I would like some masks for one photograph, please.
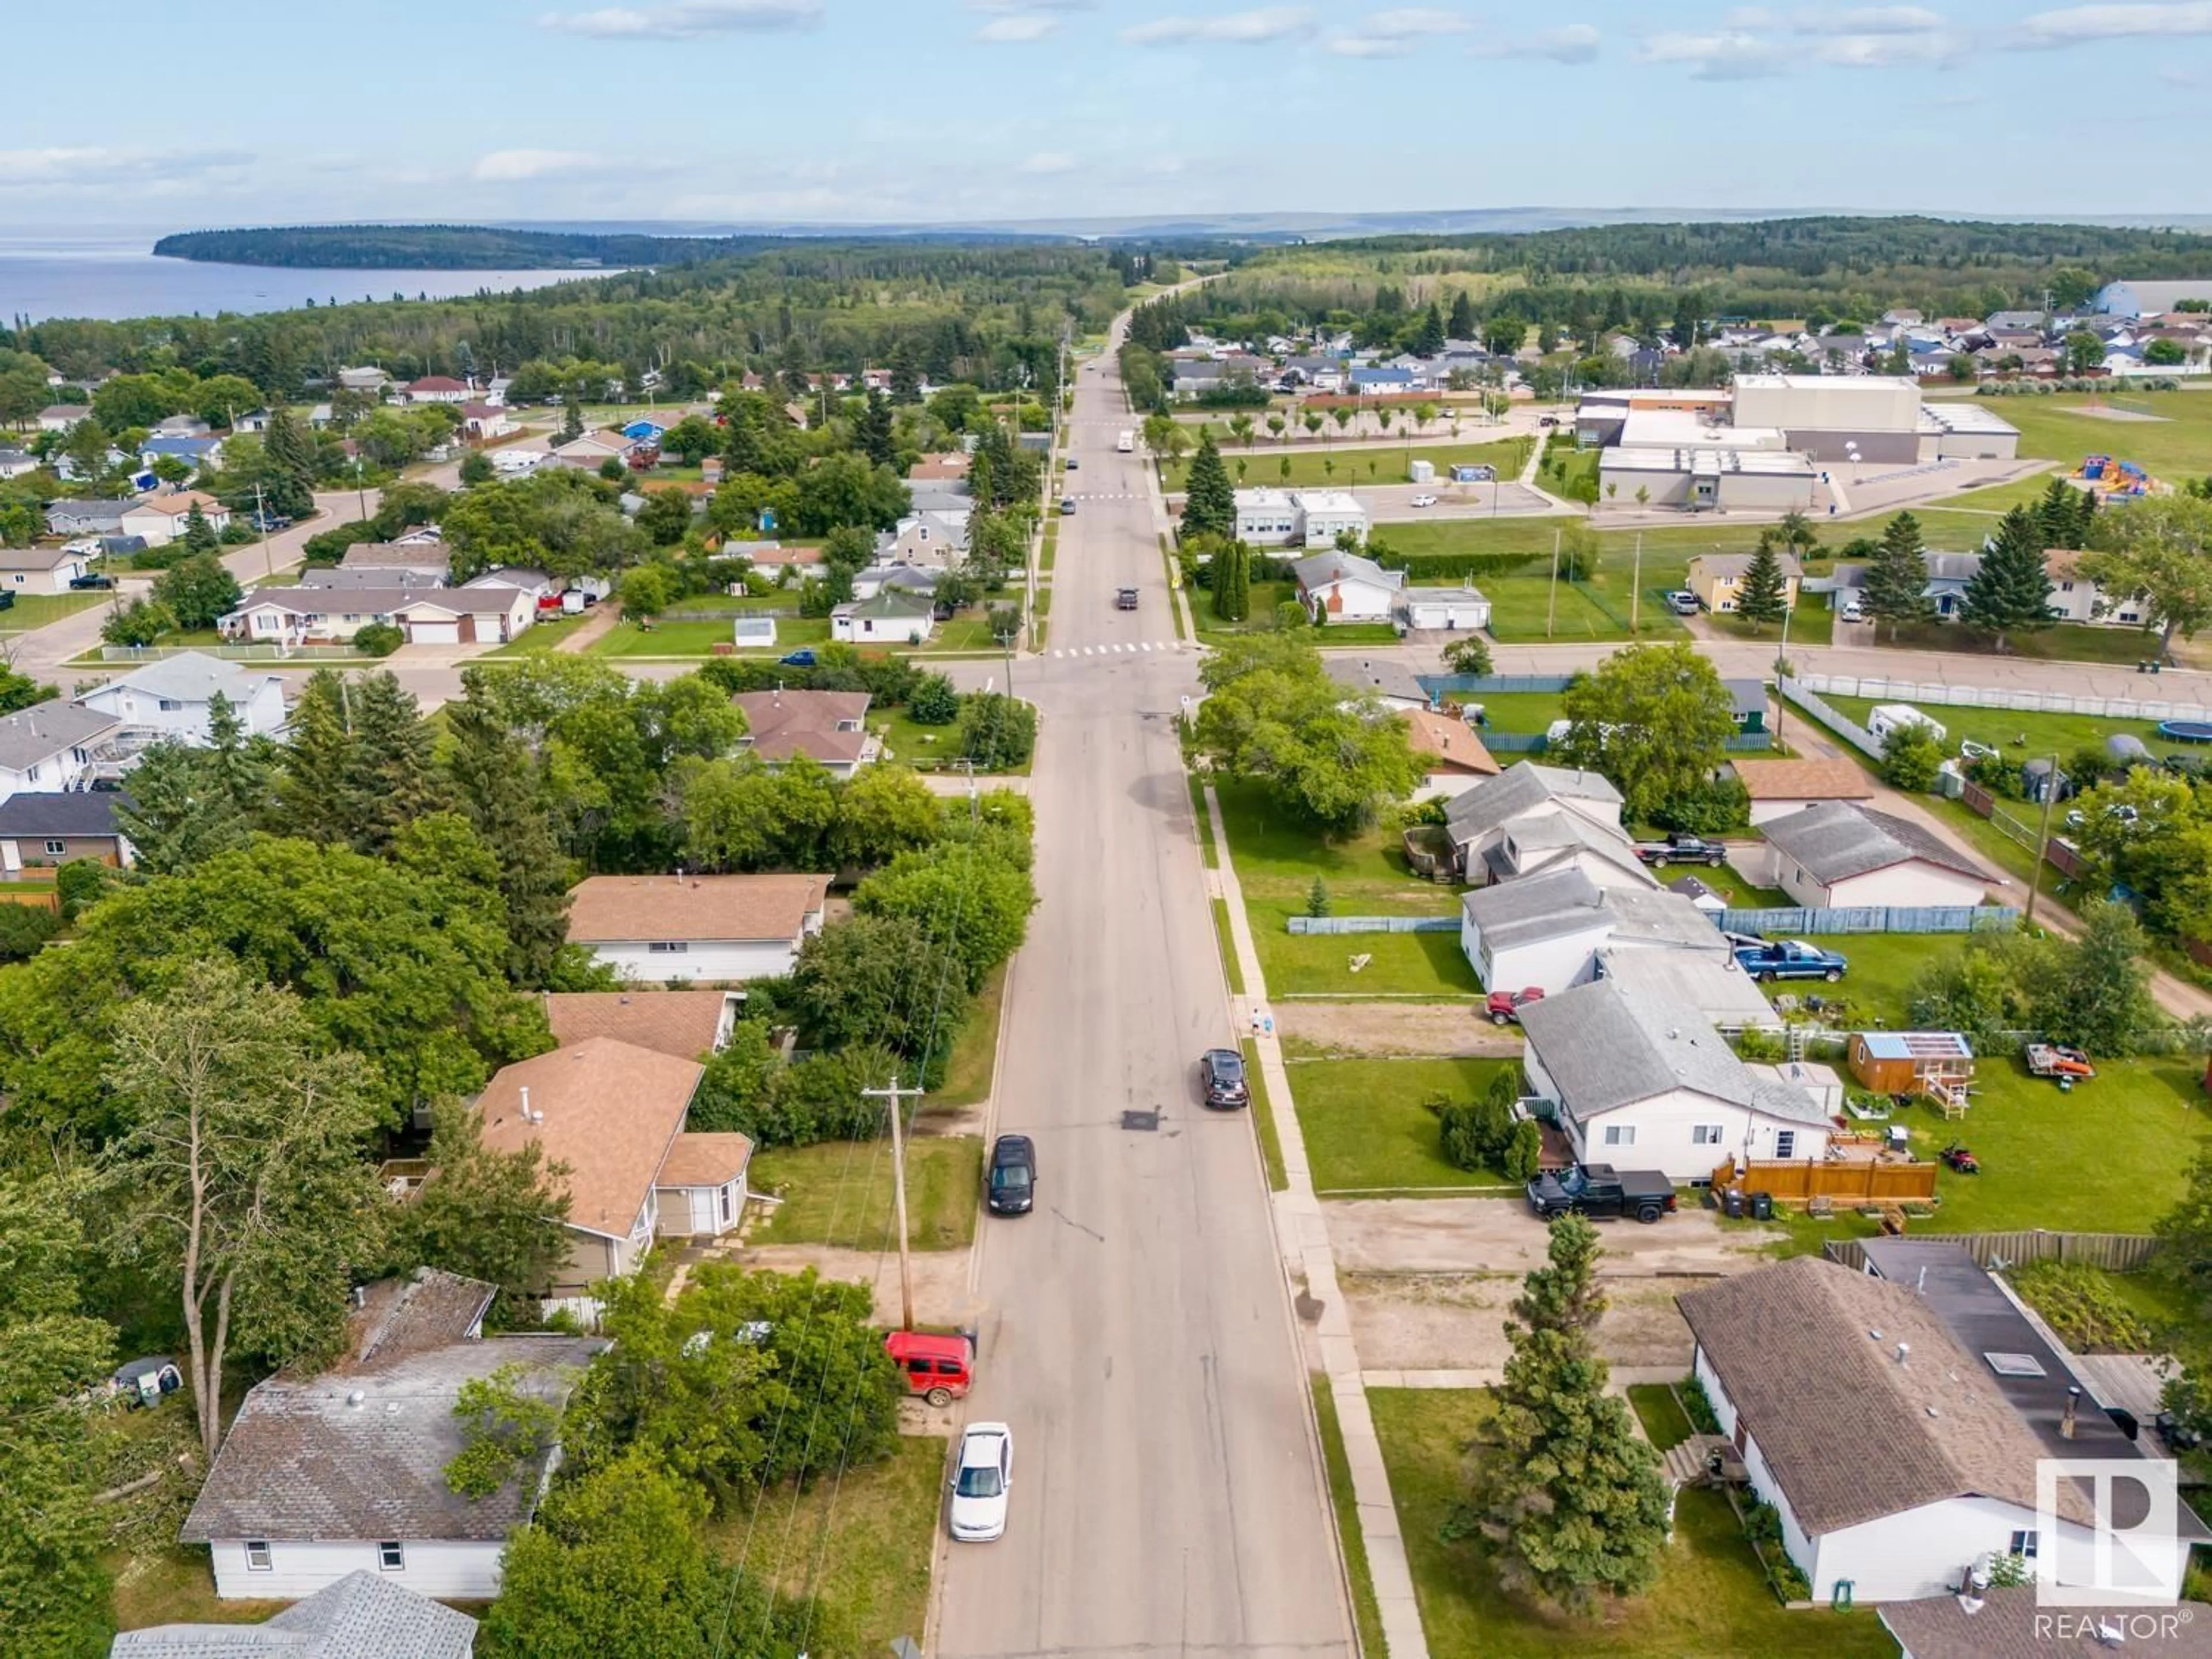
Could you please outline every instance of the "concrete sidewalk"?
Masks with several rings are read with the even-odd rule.
[[[1311,1317],[1338,1413],[1370,1574],[1390,1659],[1426,1659],[1428,1652],[1402,1536],[1368,1401],[1344,1297],[1341,1293],[1321,1202],[1316,1196],[1279,1039],[1271,1025],[1252,1034],[1282,1152],[1288,1190],[1275,1196],[1276,1231],[1284,1256],[1304,1279],[1306,1299],[1300,1311]],[[1267,1006],[1264,983],[1216,793],[1209,784],[1205,790],[1207,815],[1218,856],[1218,869],[1209,872],[1209,887],[1227,902],[1231,936],[1247,995],[1236,1000],[1240,1030]]]

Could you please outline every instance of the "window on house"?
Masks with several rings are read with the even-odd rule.
[[[1698,1146],[1717,1146],[1721,1144],[1723,1130],[1723,1125],[1694,1125],[1692,1130],[1692,1143]]]
[[[2038,1532],[2033,1529],[2014,1531],[2010,1536],[2009,1553],[2033,1560],[2038,1554]]]
[[[246,1565],[249,1571],[272,1571],[272,1560],[270,1543],[264,1540],[248,1540],[244,1545]]]
[[[1775,1157],[1778,1159],[1789,1159],[1794,1156],[1795,1132],[1789,1130],[1778,1132],[1775,1145]]]
[[[730,1188],[726,1184],[718,1190],[720,1219],[726,1224],[732,1218],[732,1198]]]
[[[65,840],[50,838],[44,841],[43,846],[45,853],[49,855],[60,855],[67,851],[67,843]]]
[[[687,941],[658,941],[647,943],[648,953],[661,954],[678,954],[688,953],[689,945]]]
[[[2072,592],[2074,589],[2074,585],[2072,581],[2069,580],[2059,583],[2059,591],[2067,593]]]
[[[27,781],[34,782],[40,781],[41,774],[41,764],[33,763],[27,769],[25,775]]]
[[[163,698],[158,700],[158,708],[163,712],[178,712],[182,710],[185,705],[181,700]]]
[[[1634,1125],[1607,1125],[1603,1131],[1602,1144],[1608,1146],[1630,1146],[1635,1145],[1636,1131]]]
[[[403,1544],[397,1540],[385,1540],[378,1544],[380,1570],[389,1571],[403,1571],[404,1565]]]

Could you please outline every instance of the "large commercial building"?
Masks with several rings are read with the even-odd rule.
[[[1236,489],[1236,538],[1255,547],[1302,546],[1322,549],[1333,545],[1339,534],[1349,532],[1355,541],[1364,543],[1368,522],[1365,510],[1349,491],[1319,489],[1290,490],[1263,487]]]

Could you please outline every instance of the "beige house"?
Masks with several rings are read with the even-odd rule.
[[[589,947],[597,960],[641,982],[677,981],[728,983],[788,974],[805,939],[823,930],[829,876],[764,872],[730,875],[593,876],[572,890],[568,938]]]
[[[137,503],[120,515],[120,534],[142,537],[149,548],[164,546],[183,536],[191,509],[197,504],[210,526],[219,533],[229,526],[231,511],[214,496],[194,489],[156,495]]]
[[[1698,555],[1687,566],[1686,584],[1710,612],[1729,615],[1737,610],[1746,577],[1754,555],[1749,554]],[[1781,552],[1777,556],[1784,578],[1784,605],[1792,609],[1798,604],[1802,568],[1795,555]]]
[[[1754,827],[1812,806],[1836,801],[1863,801],[1874,797],[1865,773],[1851,761],[1838,758],[1777,759],[1737,759],[1730,767],[1749,797],[1749,821]]]

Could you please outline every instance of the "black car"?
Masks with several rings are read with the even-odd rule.
[[[1037,1176],[1035,1148],[1029,1136],[1006,1133],[994,1142],[987,1180],[987,1206],[994,1214],[1024,1214],[1032,1210]]]
[[[115,585],[112,577],[97,573],[88,573],[70,579],[69,586],[73,590],[111,590]]]
[[[1249,1084],[1243,1056],[1234,1049],[1218,1048],[1206,1051],[1200,1058],[1199,1066],[1204,1103],[1211,1108],[1234,1109],[1247,1107],[1250,1102]]]

